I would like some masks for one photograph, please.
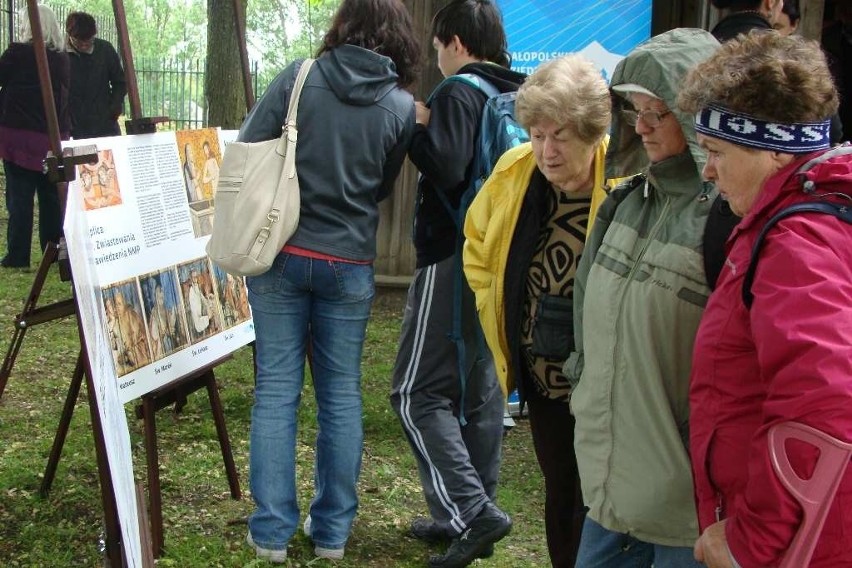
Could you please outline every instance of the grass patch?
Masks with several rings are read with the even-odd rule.
[[[74,318],[41,324],[29,330],[0,405],[0,565],[8,567],[101,566],[102,512],[85,386],[79,398],[51,494],[43,499],[38,490],[69,385],[79,347]],[[244,498],[238,502],[231,499],[206,393],[202,390],[192,395],[180,415],[167,408],[157,413],[157,422],[166,551],[157,564],[163,567],[260,567],[268,564],[257,560],[245,544],[246,518],[253,508],[248,486],[248,437],[253,391],[251,349],[243,348],[215,371]],[[364,353],[363,375],[365,447],[360,487],[360,508],[344,560],[336,563],[315,559],[310,543],[299,531],[289,545],[288,567],[423,567],[431,553],[439,552],[404,535],[412,517],[426,514],[414,460],[389,401],[390,377],[404,304],[404,292],[381,291],[375,302]],[[482,566],[531,567],[548,565],[543,523],[543,484],[532,448],[528,424],[523,420],[505,439],[499,501],[515,522],[513,533],[497,545],[493,559],[479,562]],[[312,494],[313,441],[316,433],[314,393],[307,379],[299,421],[297,477],[303,516]],[[11,338],[13,318],[19,313],[31,287],[35,272],[0,268],[0,356],[4,356]],[[134,417],[135,401],[126,405],[136,478],[144,481],[145,469],[142,422]],[[55,266],[45,286],[40,305],[71,297],[71,283],[61,282]],[[5,253],[6,209],[0,212],[0,254]],[[33,252],[34,265],[41,256]]]

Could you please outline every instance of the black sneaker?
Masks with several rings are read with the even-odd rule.
[[[410,523],[409,533],[415,538],[430,544],[449,543],[452,539],[453,535],[431,519],[426,517],[417,517]]]
[[[454,539],[444,555],[430,558],[429,565],[433,568],[462,568],[469,565],[472,561],[478,558],[484,558],[488,552],[493,553],[493,544],[505,537],[511,530],[512,522],[508,515],[489,502],[485,506],[462,534]]]
[[[424,517],[418,517],[412,521],[409,530],[409,534],[415,538],[430,544],[439,544],[450,543],[453,539],[452,534],[442,528],[434,520]],[[493,543],[487,546],[477,557],[481,559],[487,559],[494,555],[494,548]]]

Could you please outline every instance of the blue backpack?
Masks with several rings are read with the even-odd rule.
[[[456,264],[453,300],[453,326],[449,337],[456,345],[458,366],[461,388],[459,421],[462,425],[466,424],[464,405],[466,386],[466,351],[462,328],[462,291],[465,284],[461,251],[464,242],[463,225],[468,208],[504,152],[529,140],[529,136],[516,120],[514,114],[516,91],[502,93],[489,82],[474,74],[459,74],[448,77],[432,92],[439,92],[446,81],[459,81],[478,89],[487,96],[481,117],[476,149],[471,166],[471,182],[460,197],[459,207],[453,207],[444,193],[440,191],[435,191],[457,226]],[[476,323],[478,351],[483,354],[488,350],[481,327]]]
[[[458,208],[453,207],[442,192],[437,192],[444,205],[450,213],[460,233],[468,207],[489,176],[500,157],[508,150],[530,140],[528,133],[516,120],[514,113],[517,92],[513,91],[502,93],[488,81],[476,75],[466,73],[449,76],[433,92],[438,92],[447,81],[463,82],[483,92],[487,98],[482,112],[477,140],[477,147],[471,167],[471,183],[462,195]],[[463,241],[463,236],[459,240],[460,245]]]

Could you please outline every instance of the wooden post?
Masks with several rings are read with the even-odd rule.
[[[800,1],[801,15],[798,31],[803,37],[819,41],[821,40],[825,6],[825,0],[808,0],[806,1]]]

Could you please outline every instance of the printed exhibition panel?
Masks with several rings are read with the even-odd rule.
[[[237,131],[197,130],[65,142],[65,147],[87,146],[98,151],[96,163],[76,165],[76,180],[69,185],[64,230],[83,333],[87,349],[119,519],[126,566],[133,568],[144,565],[129,432],[124,404],[223,357],[255,339],[244,282],[227,275],[209,262],[204,251],[212,226],[215,198],[214,194],[224,139],[233,140]]]
[[[578,51],[599,65],[608,82],[618,62],[637,45],[650,37],[652,0],[498,0],[507,34],[508,45],[512,56],[512,69],[529,74],[545,61]]]
[[[97,163],[77,165],[76,180],[68,187],[77,208],[68,207],[65,226],[83,224],[87,238],[80,242],[69,243],[69,256],[83,258],[92,269],[91,285],[99,296],[84,330],[87,340],[96,335],[105,337],[112,365],[107,375],[117,384],[120,402],[126,403],[220,359],[255,339],[244,281],[222,271],[206,257],[205,246],[212,229],[215,190],[222,153],[218,129],[205,129],[67,142],[66,147],[97,145]],[[235,132],[221,133],[232,138]]]

